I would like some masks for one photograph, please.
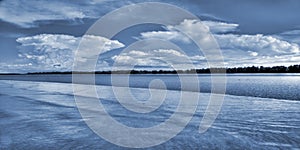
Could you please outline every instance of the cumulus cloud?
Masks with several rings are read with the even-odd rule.
[[[226,34],[222,35],[214,35],[219,43],[224,56],[225,60],[228,64],[228,66],[237,66],[262,65],[266,66],[281,65],[289,65],[294,64],[299,62],[291,60],[299,58],[300,53],[300,48],[298,44],[292,43],[276,38],[272,36],[268,36],[260,34],[254,35],[243,35]]]
[[[182,29],[182,30],[191,34],[196,34],[204,32],[207,30],[212,32],[219,45],[224,56],[225,62],[228,66],[251,65],[263,65],[278,64],[282,63],[286,60],[285,64],[290,64],[291,61],[287,60],[292,58],[295,59],[299,57],[300,49],[299,45],[297,44],[299,37],[294,35],[300,32],[297,31],[282,33],[280,37],[286,36],[290,36],[290,40],[284,40],[288,38],[280,38],[274,35],[267,35],[259,34],[253,35],[241,34],[241,35],[233,33],[238,30],[238,25],[234,24],[218,22],[210,21],[203,21],[202,23],[206,25],[207,29],[200,26],[200,22],[193,20],[184,20],[181,24],[174,26],[168,26],[164,29],[168,30],[166,31],[146,32],[141,34],[141,39],[154,38],[169,40],[180,41],[187,44],[187,37],[174,29],[177,28]],[[166,35],[165,32],[169,35],[166,39]]]
[[[210,21],[204,21],[198,22],[200,21],[196,20],[185,19],[185,20],[180,23],[180,24],[173,26],[166,26],[166,29],[171,31],[175,31],[176,28],[181,30],[185,32],[188,32],[196,34],[196,33],[211,32],[216,34],[217,33],[222,33],[233,32],[238,30],[238,24],[234,24],[222,22]],[[198,32],[195,32],[196,31]]]
[[[257,52],[249,51],[248,51],[250,55],[255,57],[259,55],[258,54]]]
[[[142,32],[141,34],[141,38],[144,39],[148,39],[153,38],[158,39],[169,40],[182,41],[186,43],[190,43],[190,41],[188,37],[184,36],[180,33],[176,31],[151,31],[149,32]]]
[[[119,67],[123,67],[127,68],[131,66],[143,66],[159,68],[171,68],[172,66],[176,66],[178,70],[178,67],[182,69],[187,69],[186,67],[192,68],[190,66],[193,64],[199,64],[205,61],[205,57],[199,55],[193,56],[189,56],[178,50],[170,49],[153,49],[155,50],[144,51],[136,50],[132,50],[128,52],[124,52],[119,55],[116,55],[111,58],[115,61],[115,66]]]
[[[253,35],[243,35],[227,34],[224,34],[220,35],[215,35],[215,36],[219,43],[222,49],[243,50],[248,51],[252,51],[256,52],[260,55],[267,56],[274,56],[274,54],[281,55],[288,54],[292,54],[299,53],[299,45],[278,39],[274,37],[270,36],[266,36],[261,34]]]
[[[18,56],[23,60],[23,64],[33,64],[28,67],[29,70],[46,71],[64,71],[71,70],[73,65],[73,61],[75,54],[75,52],[78,46],[79,42],[83,43],[78,50],[79,52],[82,51],[81,57],[85,59],[92,56],[99,55],[98,50],[102,48],[104,50],[101,52],[106,52],[113,49],[119,48],[124,46],[123,44],[115,40],[110,40],[106,38],[98,36],[91,35],[87,35],[83,37],[75,37],[70,35],[56,34],[43,34],[39,35],[19,38],[16,40],[21,44],[19,48],[20,50]],[[99,47],[100,44],[104,44],[104,47]],[[107,65],[104,61],[102,64]],[[101,67],[101,64],[97,66]]]
[[[234,24],[222,22],[208,21],[204,21],[200,22],[195,20],[190,20],[186,19],[178,25],[174,26],[167,26],[165,27],[166,31],[158,31],[142,32],[140,37],[138,38],[143,39],[155,38],[158,39],[169,40],[180,41],[185,43],[189,43],[191,42],[189,38],[181,33],[176,30],[178,29],[182,31],[191,34],[199,34],[203,33],[210,32],[217,34],[232,32],[234,32],[238,30],[238,24]]]
[[[55,69],[57,67],[66,69],[70,69],[70,66],[72,66],[72,58],[74,55],[73,51],[75,50],[80,39],[77,38],[69,35],[60,35],[44,34],[40,34],[42,35],[37,35],[35,36],[18,38],[16,41],[22,45],[19,48],[20,50],[18,55],[20,59],[24,61],[25,63],[29,62],[33,64],[35,68],[31,68],[34,70],[36,69],[47,70]]]
[[[185,20],[177,25],[165,27],[166,31],[153,31],[141,33],[140,39],[148,39],[155,38],[167,40],[181,41],[181,44],[186,45],[192,44],[190,39],[184,35],[180,33],[177,29],[199,37],[204,33],[211,31],[221,47],[221,51],[224,57],[226,65],[229,67],[237,66],[262,65],[266,66],[279,65],[287,65],[299,63],[300,59],[300,49],[297,43],[297,35],[300,31],[293,31],[287,32],[277,35],[268,35],[258,34],[254,35],[240,34],[233,33],[238,30],[238,25],[234,24],[208,21],[203,22],[206,26],[199,22],[194,20]],[[105,38],[100,36],[88,35],[83,37],[75,37],[70,35],[56,34],[42,34],[34,36],[17,38],[17,42],[20,43],[19,50],[19,55],[20,59],[18,64],[8,65],[3,65],[2,70],[13,70],[46,71],[64,71],[72,69],[73,61],[78,44],[81,40],[80,55],[80,61],[85,62],[91,57],[97,56],[101,52],[94,50],[102,48],[101,54],[111,51],[109,50],[120,48],[126,46],[118,41]],[[133,65],[170,68],[169,63],[180,66],[185,70],[190,60],[196,67],[203,68],[206,64],[205,57],[200,54],[192,53],[183,47],[184,52],[175,49],[162,47],[158,44],[155,49],[147,50],[136,48],[134,50],[123,52],[119,55],[113,55],[109,63],[103,60],[99,60],[97,70],[103,70],[103,67],[109,67],[114,62],[122,66],[129,66]]]
[[[79,61],[84,62],[91,58],[93,58],[96,56],[114,49],[120,48],[125,46],[125,45],[116,40],[110,40],[106,38],[98,36],[90,35],[85,35],[85,36],[81,38],[81,42],[79,48],[78,46],[78,50],[77,59],[78,57]]]

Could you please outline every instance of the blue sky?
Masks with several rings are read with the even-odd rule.
[[[86,0],[87,1],[71,0],[62,1],[58,0],[46,0],[42,1],[34,0],[2,0],[0,3],[0,72],[20,72],[43,71],[66,71],[71,70],[73,62],[74,53],[81,38],[90,26],[102,16],[109,12],[125,5],[138,3],[142,1]],[[299,64],[300,60],[300,50],[299,46],[300,42],[300,1],[296,0],[210,0],[202,0],[196,1],[190,0],[182,1],[171,0],[173,1],[156,1],[172,4],[187,10],[198,16],[214,35],[219,44],[225,60],[225,65],[229,67],[240,66],[262,65],[266,66]],[[141,25],[123,31],[112,39],[106,39],[102,37],[88,37],[92,41],[105,41],[110,43],[105,54],[100,56],[97,69],[102,70],[108,69],[116,61],[125,64],[129,64],[136,63],[143,67],[162,68],[166,67],[165,64],[157,59],[158,55],[161,59],[170,58],[174,58],[174,63],[181,63],[180,58],[182,54],[175,49],[169,49],[162,47],[157,47],[151,51],[142,51],[136,48],[130,52],[119,54],[122,50],[137,40],[153,38],[170,40],[172,42],[179,45],[198,68],[205,67],[205,57],[200,53],[194,52],[198,50],[189,39],[169,26],[147,25]],[[193,32],[197,32],[197,22],[188,20],[177,26],[188,27]]]

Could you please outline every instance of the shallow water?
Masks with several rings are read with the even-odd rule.
[[[110,143],[99,137],[85,124],[76,107],[72,91],[72,85],[68,83],[35,82],[27,81],[8,81],[2,80],[0,83],[0,144],[1,149],[80,149],[106,149],[110,148],[117,149],[123,149],[123,148]],[[200,97],[196,113],[185,129],[176,136],[167,142],[149,149],[197,149],[201,148],[206,149],[287,149],[300,148],[300,101],[290,100],[283,100],[268,98],[262,98],[247,96],[240,96],[226,95],[223,107],[218,117],[211,128],[206,132],[202,134],[198,133],[199,124],[207,105],[210,93],[199,93]],[[181,91],[169,90],[165,101],[161,107],[153,112],[146,114],[133,113],[120,106],[120,105],[114,97],[110,86],[97,86],[100,98],[107,111],[118,121],[128,126],[135,127],[149,127],[159,124],[172,115],[178,103],[178,98]],[[138,96],[139,100],[144,100],[149,98],[149,90],[142,88],[131,88],[132,94]],[[289,78],[281,79],[287,83],[292,83]],[[249,81],[247,79],[240,77],[241,81]]]

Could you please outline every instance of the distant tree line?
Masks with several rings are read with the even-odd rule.
[[[283,66],[265,67],[262,66],[258,67],[253,66],[251,67],[245,67],[231,68],[227,68],[226,71],[228,73],[300,73],[300,65],[293,65],[286,67],[287,66]]]
[[[146,73],[155,74],[163,74],[190,73],[206,74],[207,73],[247,73],[300,73],[300,65],[293,65],[286,67],[287,66],[283,66],[265,67],[261,66],[259,67],[255,66],[249,67],[244,67],[224,68],[211,68],[201,69],[181,70],[176,70],[178,71],[172,70],[155,70],[151,71],[143,70],[133,70],[129,73],[134,74],[148,74]]]
[[[155,74],[167,74],[186,73],[196,73],[200,74],[211,73],[253,73],[300,73],[300,65],[293,65],[286,67],[287,66],[282,66],[266,67],[262,66],[258,67],[256,66],[248,67],[244,67],[224,68],[211,68],[201,69],[181,70],[176,70],[178,71],[172,70],[155,70],[151,71],[143,70],[133,70],[129,73],[134,74],[148,74],[146,73]]]
[[[282,66],[266,67],[262,66],[258,67],[257,66],[247,67],[242,67],[226,68],[226,73],[300,73],[300,65],[293,65],[286,67],[287,66]],[[196,69],[196,72],[199,73],[210,73],[210,70],[212,69]],[[216,70],[222,70],[219,68],[213,68]]]
[[[131,70],[127,70],[107,71],[85,72],[73,72],[69,71],[63,72],[38,72],[24,73],[27,74],[73,74],[94,74],[92,73],[99,74],[183,74],[196,73],[200,74],[219,73],[269,73],[300,73],[300,65],[292,65],[287,67],[285,66],[263,67],[263,66],[258,67],[256,66],[248,67],[244,67],[224,68],[212,68],[200,69],[180,70]],[[20,75],[17,73],[6,73],[6,75]]]

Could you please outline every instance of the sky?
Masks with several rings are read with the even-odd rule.
[[[88,29],[100,18],[110,12],[123,6],[136,4],[146,1],[132,0],[121,1],[117,0],[67,0],[63,1],[57,0],[0,0],[0,72],[26,72],[59,71],[71,71],[74,61],[74,56],[80,42]],[[212,34],[220,47],[221,52],[224,58],[225,67],[252,66],[270,66],[299,64],[300,60],[300,0],[294,0],[205,0],[175,0],[159,1],[151,1],[171,4],[182,8],[197,16]],[[90,35],[86,36],[90,45],[86,45],[90,55],[100,56],[95,70],[110,70],[115,62],[124,66],[135,65],[139,68],[150,69],[170,68],[166,60],[170,63],[177,64],[183,68],[187,66],[183,55],[187,55],[196,68],[203,68],[207,67],[206,57],[190,38],[174,28],[180,28],[191,33],[197,33],[202,32],[199,21],[186,18],[175,25],[157,25],[149,24],[133,26],[119,33],[111,39],[104,37]],[[162,42],[156,41],[152,42],[153,46],[149,49],[131,45],[137,41],[150,39],[167,40],[178,46],[167,45]],[[92,50],[96,49],[99,42],[107,43],[103,54],[94,53]],[[143,14],[137,14],[133,17],[143,17]]]

